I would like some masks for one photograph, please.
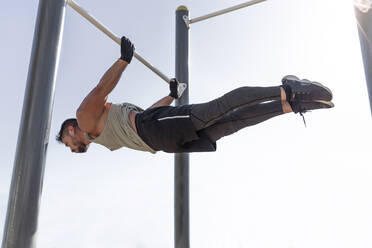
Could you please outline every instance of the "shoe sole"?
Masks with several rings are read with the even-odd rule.
[[[330,101],[316,100],[314,100],[314,102],[318,102],[329,106],[332,107],[334,107],[334,103]]]
[[[305,113],[313,110],[322,109],[327,109],[335,107],[333,103],[329,101],[317,100],[310,100],[308,101],[304,101],[292,103],[295,105],[291,105],[292,109],[294,113]]]
[[[323,108],[333,108],[335,106],[333,102],[329,101],[319,100],[313,100],[311,101],[304,101],[304,103],[309,102],[307,103],[314,102],[319,103],[324,105],[325,107]]]

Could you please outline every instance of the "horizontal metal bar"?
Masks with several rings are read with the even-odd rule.
[[[110,31],[110,30],[91,15],[74,1],[72,0],[67,0],[68,5],[71,7],[90,22],[92,24],[104,33],[109,37],[115,42],[120,45],[121,45],[121,39]],[[168,77],[148,62],[141,56],[138,53],[134,52],[134,57],[156,74],[169,84],[170,82],[170,78]]]
[[[228,8],[218,11],[199,17],[189,20],[189,24],[195,23],[198,22],[214,17],[230,12],[243,8],[256,4],[266,1],[267,0],[255,0],[248,2],[244,3]]]

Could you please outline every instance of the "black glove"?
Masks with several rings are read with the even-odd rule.
[[[178,98],[178,84],[179,84],[176,78],[172,78],[170,81],[169,85],[170,89],[170,94],[168,95],[176,99]]]
[[[129,39],[124,36],[121,39],[121,55],[120,59],[124,60],[124,61],[128,62],[128,65],[131,61],[133,56],[133,54],[135,48],[134,46]]]

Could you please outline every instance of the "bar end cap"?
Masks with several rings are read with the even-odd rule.
[[[184,5],[182,5],[178,7],[176,11],[176,12],[181,11],[189,11],[187,7]]]

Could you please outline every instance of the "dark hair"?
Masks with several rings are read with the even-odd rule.
[[[56,135],[56,140],[61,143],[62,143],[62,139],[65,129],[69,126],[77,127],[78,126],[77,119],[73,118],[71,118],[66,120],[62,123],[61,128],[57,136]]]

